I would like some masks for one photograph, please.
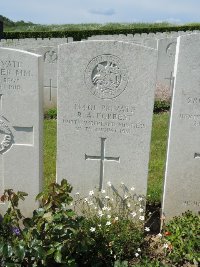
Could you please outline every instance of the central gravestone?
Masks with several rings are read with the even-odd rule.
[[[155,50],[135,44],[113,41],[87,41],[68,44],[60,46],[59,51],[58,76],[58,139],[57,162],[57,178],[59,182],[65,177],[72,185],[75,191],[87,195],[89,191],[95,187],[102,191],[108,181],[117,186],[122,182],[129,187],[135,186],[137,194],[146,195],[150,138],[154,97],[155,75],[157,55]]]
[[[0,195],[2,195],[5,189],[12,189],[15,191],[23,191],[28,193],[28,197],[24,203],[20,206],[23,214],[29,217],[38,205],[35,201],[35,196],[41,191],[42,177],[42,123],[43,119],[42,106],[42,67],[41,56],[18,50],[12,49],[0,48]],[[4,203],[0,202],[0,213],[4,213],[7,207]]]

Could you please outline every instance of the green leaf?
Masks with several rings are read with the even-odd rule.
[[[22,261],[25,256],[25,250],[24,246],[20,245],[19,245],[15,248],[17,257],[21,258],[20,259],[20,261],[21,259]]]
[[[46,253],[46,256],[53,254],[55,252],[55,248],[53,248],[49,249]]]
[[[54,258],[57,263],[61,263],[62,261],[62,256],[61,251],[56,251],[54,255]]]
[[[10,244],[5,244],[3,248],[3,254],[8,257],[11,257],[13,253],[13,252],[12,248]]]

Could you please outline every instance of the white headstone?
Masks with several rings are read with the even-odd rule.
[[[30,216],[34,208],[38,207],[38,203],[35,202],[35,197],[40,192],[42,184],[42,133],[42,124],[43,120],[42,107],[42,98],[43,94],[42,85],[42,60],[41,56],[18,50],[5,48],[0,48],[0,131],[1,135],[0,152],[0,195],[7,189],[12,189],[15,191],[23,191],[29,194],[25,202],[21,205],[24,216]],[[5,204],[0,203],[0,213],[5,212],[6,206]]]
[[[173,85],[174,77],[173,75],[175,58],[177,38],[167,38],[163,39],[158,40],[158,61],[157,68],[156,89],[155,99],[170,100],[171,98]]]
[[[157,54],[155,50],[147,47],[116,41],[87,41],[85,42],[77,42],[60,46],[58,69],[58,135],[57,158],[57,178],[59,182],[65,177],[73,186],[74,190],[86,195],[92,188],[97,187],[100,191],[109,181],[117,187],[122,180],[128,187],[135,186],[137,194],[146,195],[150,139],[154,97],[155,77]]]
[[[44,68],[44,80],[43,84],[44,88],[44,99],[43,97],[44,103],[44,110],[47,110],[51,108],[56,108],[57,106],[57,68],[58,54],[58,50],[57,46],[53,47],[54,46],[43,46],[33,49],[34,53],[36,53],[40,55],[42,55]]]
[[[175,63],[175,83],[173,97],[169,135],[168,148],[164,187],[163,204],[162,210],[167,220],[188,210],[196,212],[200,212],[200,35],[196,34],[191,35],[180,36],[177,40],[177,52]]]

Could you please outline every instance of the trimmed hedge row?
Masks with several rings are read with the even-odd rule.
[[[126,34],[147,33],[165,32],[178,31],[189,31],[200,30],[200,25],[187,25],[183,26],[165,26],[159,27],[155,26],[155,27],[134,28],[130,29],[126,28],[122,29],[110,29],[88,30],[76,30],[60,31],[38,32],[4,32],[3,37],[5,39],[14,39],[33,38],[58,38],[69,37],[73,37],[74,41],[80,41],[81,39],[85,39],[93,35],[105,35],[122,34]]]

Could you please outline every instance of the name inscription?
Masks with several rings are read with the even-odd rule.
[[[0,90],[4,91],[5,93],[9,91],[14,91],[16,92],[22,90],[20,82],[23,78],[24,79],[28,78],[32,76],[32,74],[31,70],[28,70],[23,67],[23,63],[19,61],[1,60],[0,61]]]
[[[184,201],[184,205],[189,206],[199,206],[200,208],[200,201]]]
[[[131,105],[98,105],[84,104],[82,105],[77,103],[72,107],[74,116],[70,118],[66,117],[68,116],[63,117],[62,122],[67,125],[78,131],[82,131],[81,130],[89,132],[114,133],[127,134],[131,135],[132,134],[136,134],[136,131],[140,129],[146,129],[146,124],[139,120],[136,120],[135,117],[136,107]]]

